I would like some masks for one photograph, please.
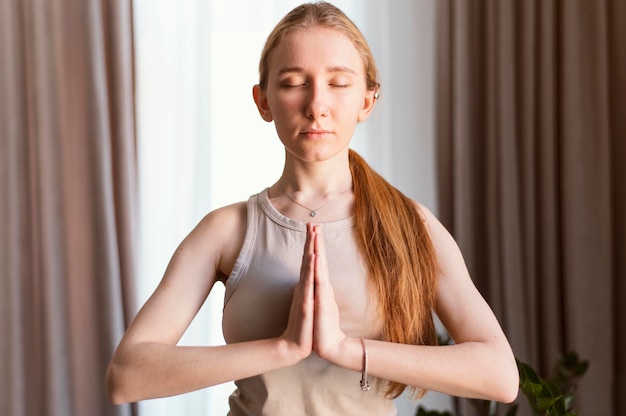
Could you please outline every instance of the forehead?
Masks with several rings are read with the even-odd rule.
[[[300,29],[287,33],[271,54],[270,61],[270,73],[273,74],[285,67],[296,67],[304,69],[331,68],[344,67],[362,75],[364,71],[364,63],[358,51],[350,38],[338,30],[319,27]]]

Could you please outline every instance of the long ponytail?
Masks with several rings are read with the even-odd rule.
[[[350,150],[349,160],[354,184],[355,204],[354,208],[355,230],[357,243],[367,262],[370,282],[377,291],[379,300],[379,310],[383,319],[383,338],[387,341],[407,344],[436,345],[437,339],[432,313],[435,305],[436,283],[438,268],[435,251],[429,236],[427,228],[416,204],[378,174],[355,151]],[[390,382],[386,394],[394,398],[400,395],[407,386],[396,382]],[[426,393],[422,390],[413,389],[418,397]]]

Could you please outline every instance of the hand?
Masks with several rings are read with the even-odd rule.
[[[313,349],[314,298],[314,282],[315,264],[314,241],[312,230],[312,225],[307,225],[307,236],[304,248],[302,263],[300,273],[300,279],[294,290],[287,326],[282,336],[296,352],[298,361],[309,356]]]
[[[323,237],[320,226],[313,226],[310,231],[312,235],[313,245],[313,250],[315,259],[314,266],[314,313],[313,336],[313,350],[321,357],[333,363],[338,356],[342,342],[346,340],[347,337],[340,327],[339,310],[334,296],[334,292],[330,282],[328,266]]]

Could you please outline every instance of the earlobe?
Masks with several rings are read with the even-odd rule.
[[[253,97],[256,104],[258,110],[261,116],[265,121],[269,122],[274,121],[268,104],[267,97],[265,93],[258,84],[253,86]]]

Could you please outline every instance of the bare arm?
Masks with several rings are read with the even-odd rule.
[[[429,227],[441,268],[438,284],[436,312],[456,344],[449,346],[416,346],[373,340],[365,340],[368,351],[368,372],[380,378],[400,382],[408,385],[458,396],[509,402],[514,400],[518,392],[518,372],[514,357],[508,342],[495,316],[472,282],[457,244],[436,218],[429,211],[422,209]],[[355,338],[346,338],[334,352],[328,352],[325,357],[336,364],[357,371],[361,371],[363,350],[360,340]]]
[[[217,210],[206,216],[178,247],[170,262],[161,283],[137,315],[119,345],[109,365],[106,377],[107,392],[111,401],[116,404],[179,394],[237,379],[248,377],[277,368],[294,364],[310,353],[310,348],[300,348],[288,336],[219,346],[195,347],[185,347],[176,345],[216,282],[230,273],[243,242],[246,223],[246,205],[242,203]],[[297,330],[287,334],[297,336]]]

